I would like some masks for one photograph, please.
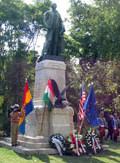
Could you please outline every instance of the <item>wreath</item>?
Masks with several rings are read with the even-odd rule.
[[[60,155],[62,155],[62,153],[66,153],[67,152],[67,148],[66,148],[68,143],[65,137],[62,135],[58,133],[59,134],[53,134],[50,138],[50,143],[52,147],[57,149]]]
[[[99,138],[97,136],[94,131],[89,130],[86,134],[84,140],[84,144],[85,142],[87,154],[91,153],[94,154],[95,154],[101,151],[102,149]]]
[[[71,150],[71,153],[76,154],[78,156],[79,156],[84,153],[86,153],[85,146],[85,145],[80,136],[81,135],[71,135],[67,137],[67,141],[69,142],[69,150]]]

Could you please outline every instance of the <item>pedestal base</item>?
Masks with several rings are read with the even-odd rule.
[[[38,136],[42,136],[47,137],[51,136],[52,134],[59,133],[65,136],[66,136],[70,135],[73,131],[74,127],[73,122],[73,118],[74,112],[72,108],[68,106],[65,108],[64,109],[60,108],[53,108],[51,112],[50,113],[46,107],[45,112],[42,100],[48,80],[49,79],[53,79],[57,82],[60,92],[64,89],[66,85],[65,82],[65,76],[66,64],[62,61],[60,61],[50,60],[47,59],[37,63],[35,69],[35,78],[34,97],[34,101],[33,99],[35,110],[27,116],[26,129],[25,135],[34,137]]]
[[[28,116],[26,124],[26,130],[25,135],[31,136],[34,137],[39,136],[43,136],[47,138],[51,136],[52,134],[59,133],[63,135],[63,136],[67,136],[73,133],[74,127],[73,121],[73,117],[74,113],[73,108],[72,108],[68,106],[69,107],[67,107],[63,109],[59,108],[54,108],[50,113],[46,107],[45,113],[43,107],[39,107],[35,108],[33,112],[29,115]],[[43,111],[44,113],[44,119],[43,116]]]
[[[74,113],[73,108],[68,106],[69,107],[63,108],[65,109],[58,108],[54,108],[51,113],[50,116],[50,135],[57,133],[59,133],[63,135],[63,136],[67,136],[71,134],[72,132],[73,134],[74,126],[73,121],[73,117]]]

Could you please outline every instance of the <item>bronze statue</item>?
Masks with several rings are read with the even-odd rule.
[[[46,40],[45,41],[42,52],[42,56],[47,55],[59,56],[63,49],[63,35],[65,31],[65,29],[60,15],[57,10],[56,11],[57,6],[54,2],[51,7],[53,9],[45,12],[43,20],[44,26],[47,30]]]

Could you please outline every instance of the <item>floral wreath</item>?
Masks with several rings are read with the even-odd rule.
[[[69,147],[73,153],[74,153],[78,156],[79,156],[84,153],[86,153],[84,142],[82,140],[79,135],[71,135],[67,137],[68,142],[70,143],[70,147]]]
[[[93,152],[91,153],[95,154],[102,150],[101,143],[100,145],[100,140],[98,139],[96,133],[95,135],[94,131],[89,130],[86,134],[86,135],[84,139],[84,140],[86,147],[87,153]]]
[[[65,137],[59,133],[57,134],[53,134],[50,138],[50,144],[53,145],[51,146],[55,148],[55,145],[53,141],[53,138],[55,138],[59,140],[60,140],[64,147],[65,146],[66,146],[67,141]]]

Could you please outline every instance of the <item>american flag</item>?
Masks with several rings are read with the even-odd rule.
[[[83,105],[86,101],[86,98],[84,89],[84,85],[82,83],[81,96],[79,104],[79,110],[78,114],[79,120],[82,120],[84,118]]]

